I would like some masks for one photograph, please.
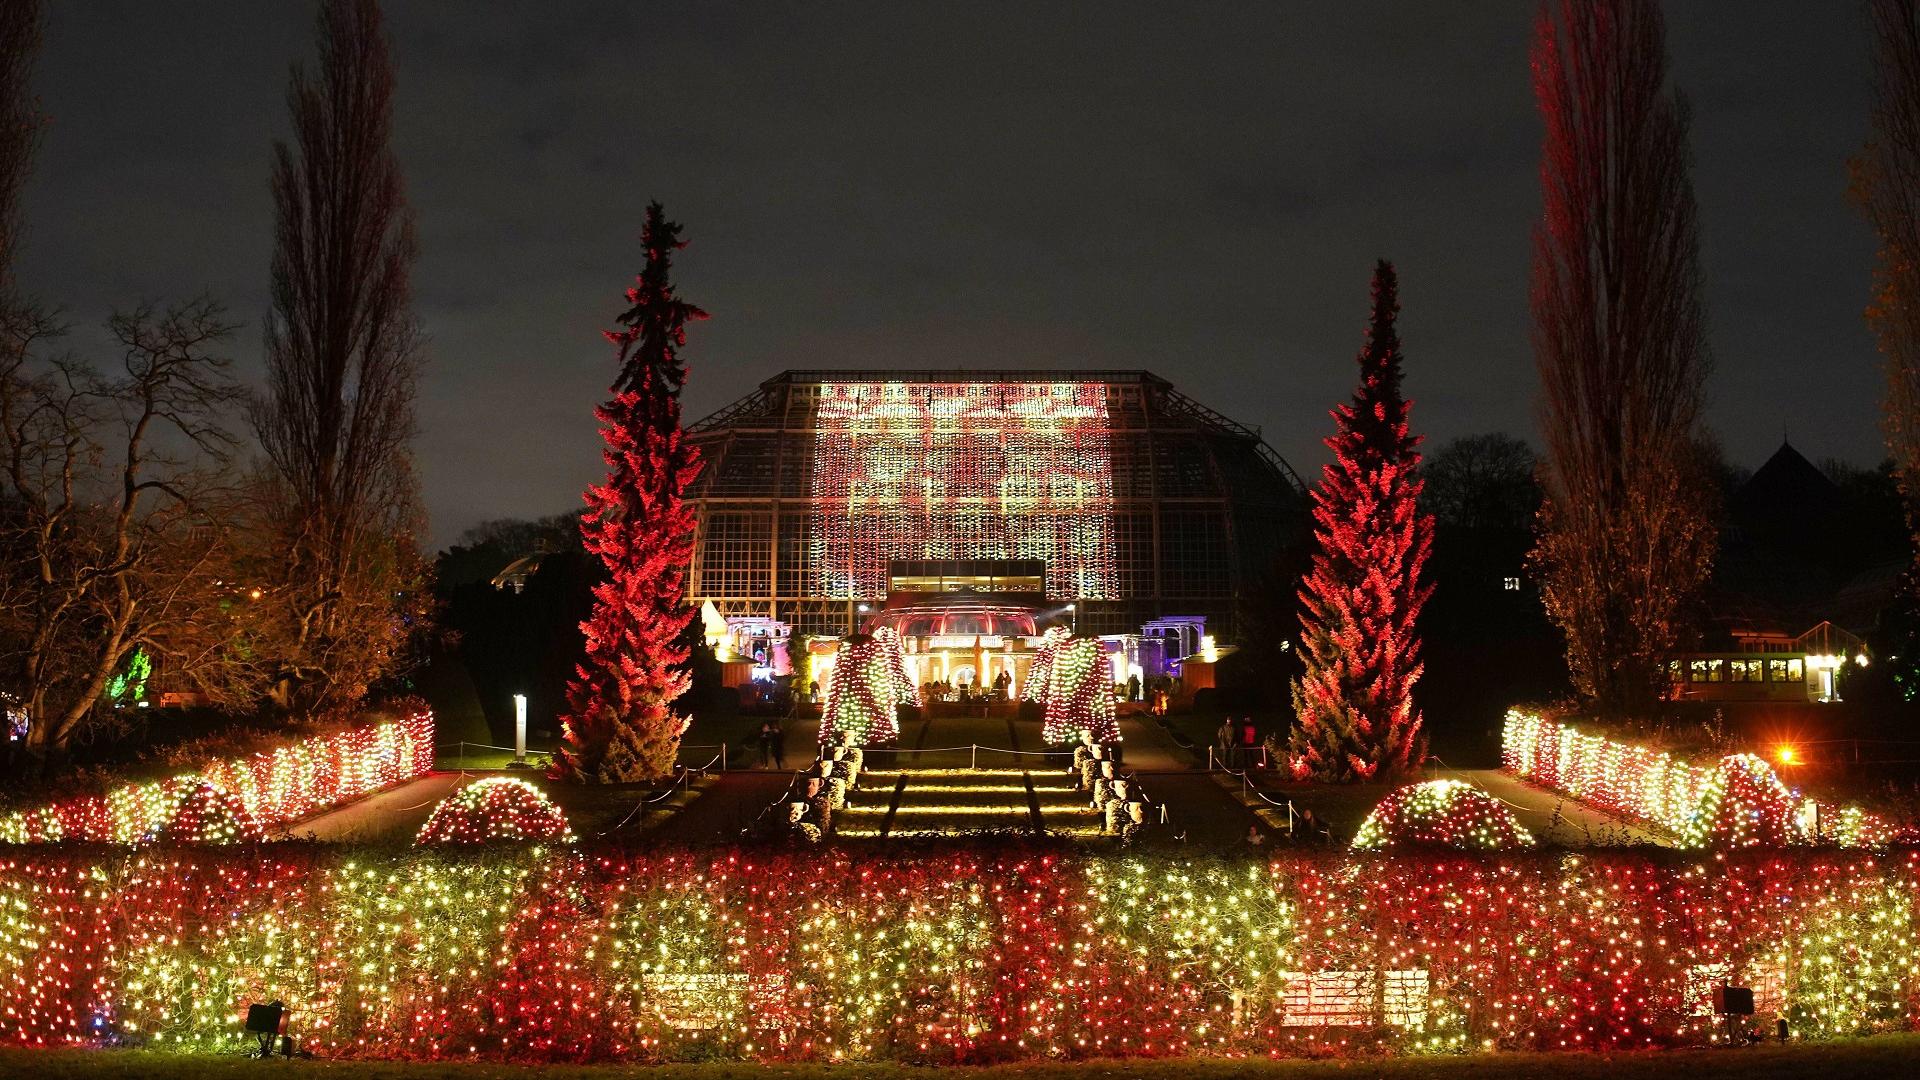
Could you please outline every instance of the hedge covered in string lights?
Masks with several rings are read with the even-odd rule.
[[[1805,844],[1874,847],[1905,837],[1897,825],[1857,807],[1832,806],[1804,797],[1787,786],[1764,759],[1751,754],[1732,754],[1711,763],[1690,762],[1668,753],[1577,730],[1570,725],[1520,710],[1509,710],[1503,732],[1503,768],[1524,780],[1564,793],[1580,801],[1661,828],[1691,847]]]
[[[544,792],[522,779],[492,776],[469,784],[437,805],[417,835],[416,843],[423,845],[468,845],[507,841],[570,842],[575,838],[565,815]]]
[[[635,852],[578,845],[370,852],[301,845],[125,851],[67,848],[0,853],[0,1041],[31,1045],[141,1045],[207,1051],[240,1047],[240,1015],[249,1001],[284,1000],[291,1034],[320,1056],[381,1058],[866,1060],[974,1062],[1066,1056],[1272,1055],[1507,1048],[1626,1050],[1712,1039],[1711,988],[1725,982],[1754,987],[1762,1025],[1783,1014],[1797,1035],[1819,1037],[1920,1026],[1920,854],[1751,849],[1701,859],[1663,854],[1312,854],[1208,859],[1179,855],[1103,855],[994,841],[888,852],[792,851]]]
[[[399,718],[298,740],[272,750],[243,757],[218,760],[168,780],[124,783],[103,793],[83,794],[42,806],[0,815],[0,843],[46,843],[71,840],[120,844],[135,843],[167,833],[190,800],[206,800],[200,789],[208,788],[231,799],[240,812],[234,818],[235,839],[294,821],[426,773],[434,766],[434,723],[431,713],[422,706]]]
[[[1518,822],[1506,805],[1469,783],[1449,778],[1404,786],[1389,793],[1364,820],[1351,845],[1357,850],[1374,850],[1397,847],[1437,847],[1493,851],[1534,846],[1534,839]]]

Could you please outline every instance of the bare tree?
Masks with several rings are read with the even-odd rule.
[[[1531,298],[1534,348],[1542,385],[1540,412],[1546,448],[1545,494],[1535,557],[1549,614],[1566,636],[1575,687],[1606,712],[1632,713],[1656,701],[1665,659],[1683,633],[1688,601],[1705,582],[1715,550],[1715,528],[1699,493],[1697,430],[1709,360],[1703,332],[1696,212],[1689,172],[1688,111],[1684,98],[1668,86],[1663,21],[1655,0],[1560,0],[1541,9],[1533,52],[1534,88],[1546,129],[1541,170],[1545,216],[1535,235]]]
[[[1525,530],[1535,518],[1542,498],[1536,475],[1538,463],[1531,447],[1524,441],[1501,432],[1456,437],[1425,459],[1421,470],[1424,481],[1422,504],[1441,525],[1456,528]]]
[[[25,745],[30,756],[43,763],[58,759],[78,736],[105,719],[98,707],[109,680],[140,649],[184,679],[218,668],[244,617],[233,609],[236,586],[224,571],[228,517],[234,501],[226,470],[237,444],[227,424],[239,411],[245,392],[228,376],[229,360],[211,351],[234,329],[215,302],[203,298],[160,311],[150,306],[112,317],[106,327],[122,356],[109,374],[69,355],[42,356],[58,329],[41,324],[38,337],[8,340],[9,363],[0,373],[0,437],[4,437],[4,513],[0,513],[0,547],[7,555],[0,577],[0,657],[30,721]]]
[[[1920,4],[1913,0],[1873,0],[1869,6],[1874,74],[1871,141],[1853,163],[1853,196],[1877,232],[1880,248],[1868,318],[1883,356],[1887,386],[1883,409],[1884,430],[1912,523],[1920,530],[1920,516],[1915,515],[1920,479]]]
[[[267,341],[270,393],[254,410],[254,426],[270,463],[264,504],[276,562],[267,600],[280,620],[281,660],[276,696],[283,706],[322,711],[351,705],[401,662],[420,622],[425,568],[416,548],[421,513],[410,453],[422,343],[410,306],[409,273],[417,248],[399,165],[390,145],[394,78],[378,0],[322,0],[318,20],[319,69],[313,77],[296,64],[288,93],[296,144],[276,144],[272,181],[277,227]]]
[[[41,39],[43,18],[38,0],[6,0],[0,3],[0,296],[11,295],[13,261],[18,242],[20,194],[30,170],[42,122],[31,93],[32,77]]]

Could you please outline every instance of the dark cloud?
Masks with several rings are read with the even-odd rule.
[[[599,335],[636,265],[635,234],[645,200],[658,196],[689,229],[682,288],[715,316],[693,332],[688,412],[704,415],[786,366],[1150,367],[1225,413],[1257,426],[1303,472],[1318,464],[1327,408],[1349,391],[1373,257],[1399,261],[1415,421],[1435,439],[1493,428],[1532,434],[1526,286],[1538,137],[1526,65],[1531,3],[1211,6],[1084,4],[389,4],[401,74],[399,141],[425,243],[416,281],[434,358],[422,395],[420,457],[437,542],[484,517],[564,510],[599,469],[590,410],[612,373]],[[1675,78],[1691,97],[1717,371],[1710,418],[1734,460],[1757,464],[1787,429],[1809,455],[1877,459],[1878,366],[1861,319],[1873,242],[1845,200],[1845,162],[1866,131],[1864,35],[1856,4],[1722,3],[1670,4]],[[286,67],[312,51],[306,3],[94,3],[55,10],[39,85],[51,125],[32,190],[24,282],[86,318],[139,298],[213,290],[249,323],[234,348],[255,372],[269,248],[268,147],[283,132]]]

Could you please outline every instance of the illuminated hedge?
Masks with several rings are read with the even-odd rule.
[[[1649,855],[1287,854],[1270,860],[1099,854],[999,843],[887,851],[636,852],[586,847],[360,852],[300,844],[257,849],[177,848],[126,855],[65,848],[0,853],[0,1041],[30,1045],[135,1043],[194,1050],[234,1050],[245,1004],[279,998],[290,1006],[289,1031],[322,1056],[419,1058],[983,1061],[1119,1055],[1330,1053],[1352,1049],[1639,1048],[1705,1041],[1716,1027],[1707,1002],[1721,981],[1754,987],[1764,1024],[1783,1011],[1797,1035],[1814,1037],[1920,1026],[1920,855],[1746,849],[1699,861]]]
[[[124,784],[103,794],[79,796],[42,807],[0,815],[0,843],[43,843],[67,840],[127,844],[167,831],[181,800],[203,784],[235,799],[247,819],[262,829],[299,820],[317,812],[425,774],[434,766],[434,723],[430,712],[422,709],[402,718],[296,741],[272,751],[210,763],[196,772],[164,781]]]
[[[1749,754],[1732,755],[1707,765],[1688,762],[1667,753],[1579,731],[1572,726],[1519,710],[1509,710],[1503,733],[1503,767],[1519,777],[1620,815],[1657,826],[1691,847],[1769,845],[1821,842],[1851,847],[1882,846],[1900,835],[1895,825],[1860,809],[1819,804],[1788,788],[1765,760]]]
[[[1519,824],[1507,806],[1472,785],[1458,780],[1442,779],[1397,788],[1381,801],[1366,818],[1351,845],[1358,851],[1407,846],[1446,847],[1473,850],[1502,850],[1534,846],[1533,837]]]
[[[541,790],[518,778],[494,777],[475,781],[439,803],[416,837],[418,845],[456,845],[531,840],[570,842],[575,839],[565,815]]]

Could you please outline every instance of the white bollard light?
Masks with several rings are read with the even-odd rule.
[[[525,693],[513,694],[516,714],[515,739],[515,765],[524,765],[526,761],[527,699]]]

